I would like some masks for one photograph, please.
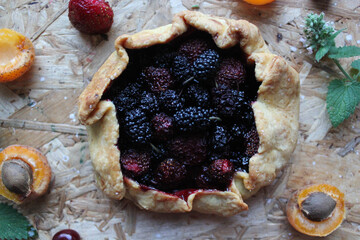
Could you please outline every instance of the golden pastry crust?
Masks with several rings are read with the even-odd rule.
[[[256,26],[244,20],[235,20],[205,15],[199,12],[185,11],[175,15],[171,24],[151,30],[147,30],[131,35],[123,35],[117,38],[115,45],[116,50],[103,65],[95,75],[92,81],[80,96],[79,115],[80,121],[87,126],[90,140],[90,152],[100,188],[106,192],[110,197],[117,199],[128,198],[141,208],[159,212],[188,212],[192,210],[200,212],[229,216],[249,208],[242,200],[249,197],[262,187],[270,184],[289,159],[296,145],[298,130],[299,96],[299,80],[298,73],[286,63],[283,58],[270,53]],[[258,98],[252,105],[260,141],[259,150],[249,161],[249,173],[236,172],[228,191],[199,190],[189,195],[185,200],[179,197],[156,190],[143,190],[136,181],[122,177],[119,160],[120,152],[115,146],[118,136],[119,125],[115,116],[115,109],[113,103],[106,101],[100,101],[102,94],[112,81],[125,69],[128,62],[128,56],[125,49],[139,49],[162,43],[168,43],[191,28],[206,31],[212,35],[215,43],[220,48],[228,48],[238,44],[248,56],[248,62],[255,64],[255,78],[262,83],[258,91]]]

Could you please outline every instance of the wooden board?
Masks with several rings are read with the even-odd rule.
[[[338,187],[346,196],[347,217],[340,228],[325,239],[360,239],[360,173],[359,141],[360,137],[360,109],[349,119],[335,129],[331,128],[325,108],[325,95],[329,81],[337,74],[336,68],[328,64],[314,62],[311,54],[304,48],[302,32],[304,18],[310,12],[325,12],[327,20],[333,22],[337,29],[347,28],[336,40],[339,45],[360,45],[360,0],[329,0],[325,1],[305,0],[279,0],[267,6],[253,6],[238,0],[209,0],[205,1],[191,0],[157,0],[147,1],[135,0],[109,1],[115,12],[114,23],[107,37],[83,35],[73,28],[68,20],[67,0],[49,1],[24,0],[0,0],[0,28],[11,28],[28,36],[35,43],[36,59],[31,71],[16,82],[0,85],[0,148],[13,144],[26,144],[40,149],[49,159],[54,175],[50,193],[35,203],[30,203],[19,208],[32,222],[39,231],[39,239],[50,239],[59,229],[70,228],[76,229],[84,239],[280,239],[313,239],[297,233],[288,223],[284,211],[287,199],[296,189],[312,183],[329,183]],[[291,160],[279,178],[270,186],[263,189],[248,201],[250,210],[229,218],[224,218],[196,213],[184,214],[158,214],[140,210],[127,200],[119,201],[110,200],[95,187],[85,128],[77,121],[77,98],[92,76],[108,56],[114,50],[113,43],[118,35],[157,27],[171,22],[173,14],[185,9],[190,9],[196,4],[200,5],[198,11],[236,19],[246,19],[256,24],[273,52],[284,57],[300,72],[301,88],[300,134],[297,148]]]

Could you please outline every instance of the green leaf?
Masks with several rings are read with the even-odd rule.
[[[334,40],[340,33],[346,29],[346,28],[339,30],[332,34],[329,38],[329,40]]]
[[[26,239],[32,239],[37,236],[37,232],[32,226],[26,218],[15,209],[9,205],[0,202],[0,239],[6,239],[8,240],[17,239],[21,240]]]
[[[354,112],[356,107],[360,102],[360,82],[353,82],[355,81],[350,82],[345,79],[342,80],[336,79],[331,81],[328,87],[327,100],[326,98],[327,106],[327,110],[329,114],[330,119],[333,126],[336,127],[346,119]]]
[[[330,49],[331,45],[327,45],[327,46],[319,48],[319,49],[316,53],[315,58],[318,63],[326,54],[327,54]]]
[[[354,46],[344,46],[346,47],[342,47],[336,48],[334,47],[330,49],[329,57],[332,58],[336,59],[341,58],[345,58],[357,56],[360,56],[360,47]]]
[[[353,61],[351,65],[351,67],[360,71],[360,59]]]

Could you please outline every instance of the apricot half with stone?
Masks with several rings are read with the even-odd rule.
[[[34,60],[35,54],[34,48],[32,42],[28,38],[17,32],[13,30],[4,28],[5,29],[0,29],[0,82],[7,82],[12,81],[18,78],[22,75],[29,70]]]
[[[290,223],[296,230],[307,235],[314,236],[327,236],[339,227],[343,220],[345,215],[344,194],[335,187],[327,184],[320,184],[311,186],[295,193],[289,201],[287,205],[287,216]]]
[[[12,145],[4,149],[0,154],[0,195],[18,204],[22,203],[28,200],[36,198],[46,193],[48,189],[51,178],[51,169],[45,156],[40,152],[34,148],[28,146]]]

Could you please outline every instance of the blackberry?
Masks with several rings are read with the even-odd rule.
[[[182,184],[182,183],[186,178],[186,167],[182,164],[171,158],[168,158],[160,163],[157,169],[156,168],[155,178],[159,185],[159,188],[163,190],[170,189],[177,187]]]
[[[179,48],[179,53],[182,55],[186,56],[189,60],[190,62],[194,62],[198,56],[208,49],[210,49],[210,45],[208,41],[206,41],[206,39],[199,37],[195,38],[189,39],[181,44]]]
[[[192,165],[190,166],[198,165],[205,161],[207,156],[207,147],[206,140],[201,136],[181,136],[183,137],[178,137],[172,140],[170,143],[169,149],[173,156],[175,156],[178,161],[186,165]]]
[[[237,90],[242,89],[245,83],[246,79],[246,72],[245,67],[240,60],[233,57],[228,57],[223,60],[220,65],[219,70],[217,73],[215,80],[218,85],[222,84],[230,88],[237,89]]]
[[[163,160],[167,157],[168,153],[167,148],[162,144],[151,144],[152,149],[151,152],[151,157],[154,162],[159,162]]]
[[[180,96],[173,90],[168,90],[166,91],[165,91],[160,94],[158,99],[160,104],[160,109],[166,113],[173,113],[183,108],[184,104],[184,99]]]
[[[230,135],[231,139],[231,143],[232,147],[237,149],[238,150],[243,149],[244,147],[244,141],[245,143],[244,137],[247,131],[247,129],[245,125],[243,124],[235,123],[231,128]]]
[[[171,71],[174,77],[180,82],[184,82],[192,77],[193,77],[193,70],[192,66],[188,61],[188,60],[185,56],[179,55],[178,55],[174,57],[172,65]]]
[[[144,112],[149,114],[151,115],[159,111],[159,105],[156,97],[155,94],[144,91],[141,96],[139,104],[139,108],[143,110]]]
[[[147,122],[146,114],[141,109],[137,108],[130,111],[125,114],[124,123],[124,129],[127,134],[130,138],[130,140],[134,143],[138,143],[143,144],[149,141],[151,137],[151,127],[149,122]]]
[[[211,122],[210,117],[213,116],[213,112],[211,109],[207,109],[199,107],[187,107],[189,108],[182,109],[178,111],[174,114],[174,119],[176,128],[181,131],[185,132],[194,131],[201,131],[205,130],[209,127]]]
[[[207,83],[211,82],[211,80],[214,76],[219,66],[220,61],[220,57],[218,53],[214,50],[210,49],[211,50],[207,50],[198,56],[198,58],[193,62],[194,74],[195,79],[201,81],[208,81]]]
[[[171,75],[169,70],[165,68],[160,68],[149,66],[151,67],[147,67],[141,72],[140,77],[144,81],[149,85],[151,91],[155,93],[161,92],[173,87],[173,86],[175,82]]]
[[[156,51],[153,58],[152,66],[156,67],[165,68],[171,68],[171,65],[176,54],[174,51],[172,46],[168,44],[161,44],[154,46]]]
[[[255,122],[255,120],[253,110],[250,101],[245,101],[243,106],[242,107],[242,112],[240,116],[240,121],[245,125],[249,127],[254,126]]]
[[[249,168],[249,163],[250,157],[246,155],[241,151],[239,152],[232,152],[230,155],[230,160],[233,164],[236,171],[239,171],[248,172]]]
[[[242,114],[244,108],[246,108],[247,101],[245,98],[244,93],[245,92],[227,88],[225,85],[219,85],[218,88],[214,88],[213,91],[213,103],[215,107],[215,108],[220,115],[220,116],[229,117],[238,116]]]
[[[117,90],[118,92],[113,94],[115,95],[113,99],[112,100],[117,110],[117,111],[120,115],[134,108],[138,105],[138,97],[141,91],[141,85],[138,83],[129,83],[125,88],[121,90]]]
[[[246,147],[245,154],[250,157],[254,155],[258,152],[259,142],[260,141],[259,138],[258,133],[255,127],[253,128],[245,134],[244,139],[245,139]]]
[[[130,149],[121,154],[120,161],[123,173],[128,177],[135,178],[135,179],[143,175],[149,171],[150,167],[150,154],[146,152],[138,152],[134,149]]]
[[[152,121],[151,121],[153,129],[153,137],[157,140],[166,140],[172,135],[173,131],[173,119],[174,118],[170,117],[164,113],[159,113],[153,117]]]
[[[210,95],[208,91],[202,87],[198,85],[190,85],[184,92],[184,97],[187,105],[190,106],[197,106],[205,108],[209,107],[210,103]]]
[[[228,144],[230,140],[230,137],[227,130],[226,131],[225,127],[217,125],[217,127],[216,125],[212,134],[211,143],[213,148],[215,152],[221,152],[219,151],[226,152],[226,148],[230,147],[229,146]]]

